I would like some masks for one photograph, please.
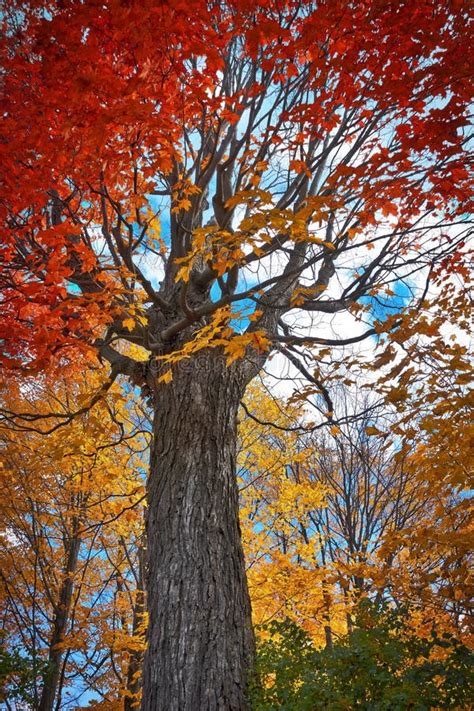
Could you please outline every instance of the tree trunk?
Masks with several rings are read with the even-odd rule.
[[[140,704],[139,699],[142,683],[143,649],[131,649],[127,674],[126,688],[128,693],[124,700],[124,711],[136,711]],[[136,639],[138,637],[142,639],[145,627],[146,608],[144,584],[144,567],[143,563],[144,549],[141,544],[138,553],[138,568],[136,598],[133,609],[132,636]]]
[[[55,699],[60,678],[60,668],[63,649],[57,647],[63,640],[68,624],[74,585],[73,576],[76,571],[81,541],[78,534],[79,524],[78,519],[73,520],[73,532],[68,542],[66,566],[64,578],[60,587],[58,602],[55,609],[52,630],[49,645],[48,666],[43,678],[43,686],[38,711],[53,711]]]
[[[200,355],[192,361],[178,364],[171,383],[159,387],[156,392],[147,516],[148,574],[147,586],[149,617],[148,646],[145,658],[142,711],[238,711],[246,709],[246,684],[254,653],[250,603],[246,580],[238,514],[238,493],[235,473],[236,461],[237,411],[245,384],[239,368],[227,366],[221,354],[215,350]]]

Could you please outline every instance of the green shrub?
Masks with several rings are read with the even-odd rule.
[[[251,689],[252,707],[255,711],[271,711],[275,709],[298,711],[361,709],[368,711],[399,710],[460,709],[469,708],[473,697],[472,652],[457,639],[447,634],[439,636],[434,631],[429,640],[417,637],[409,629],[406,613],[377,607],[365,600],[361,605],[353,632],[335,642],[332,649],[316,650],[306,632],[289,620],[273,622],[265,628],[271,639],[259,643],[256,679]],[[442,648],[446,656],[442,661],[433,658],[433,654]]]
[[[15,708],[33,708],[34,696],[34,681],[38,670],[34,671],[32,661],[22,656],[16,651],[10,651],[5,648],[0,639],[0,702],[5,701],[23,703]]]

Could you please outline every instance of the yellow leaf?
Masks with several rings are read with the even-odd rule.
[[[368,436],[372,436],[383,435],[383,434],[377,427],[371,426],[365,427],[365,431]]]
[[[158,379],[158,383],[159,382],[169,383],[173,378],[172,370],[170,369],[169,369]]]
[[[244,356],[246,349],[248,345],[248,339],[244,339],[236,337],[230,341],[225,348],[225,350],[227,357],[226,361],[228,366],[236,360]]]
[[[258,309],[257,309],[248,317],[249,319],[249,321],[256,321],[262,316],[263,312],[262,310]]]
[[[132,318],[126,318],[122,323],[122,324],[129,332],[133,331],[133,330],[135,326],[135,320]]]
[[[176,202],[174,206],[171,209],[171,213],[175,214],[183,210],[188,210],[191,206],[191,202],[189,199],[185,198]]]

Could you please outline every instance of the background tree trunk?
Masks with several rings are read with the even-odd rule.
[[[148,490],[147,532],[148,538],[148,602],[149,616],[148,649],[145,657],[142,711],[188,711],[239,710],[247,708],[245,697],[248,671],[253,662],[254,642],[238,514],[238,493],[235,474],[236,460],[237,411],[244,386],[241,370],[227,366],[223,357],[216,351],[211,351],[190,361],[179,364],[169,384],[160,386],[156,393],[151,466]]]
[[[142,685],[143,651],[140,647],[140,649],[134,649],[130,652],[129,667],[128,665],[126,686],[128,694],[124,700],[124,711],[136,711],[140,704],[138,699]],[[145,551],[143,544],[140,544],[138,555],[137,586],[136,596],[133,611],[132,633],[134,638],[138,637],[142,638],[145,627],[146,606],[144,576],[144,567],[143,560]]]
[[[76,571],[81,542],[78,532],[79,528],[79,519],[73,518],[73,532],[68,542],[66,551],[67,557],[63,581],[60,588],[58,601],[55,607],[49,649],[47,668],[43,678],[43,687],[37,711],[53,711],[56,696],[60,679],[61,669],[61,659],[65,650],[57,647],[63,640],[68,625],[74,585],[73,575]]]

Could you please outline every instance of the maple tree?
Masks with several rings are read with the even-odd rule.
[[[27,422],[0,428],[3,464],[0,473],[3,495],[0,510],[1,550],[0,597],[2,616],[2,647],[10,654],[20,652],[20,657],[6,676],[0,698],[9,705],[19,684],[15,674],[25,666],[29,674],[19,699],[32,708],[48,711],[81,701],[84,691],[93,690],[104,702],[104,708],[136,709],[145,627],[143,573],[140,562],[143,513],[142,505],[144,485],[139,470],[140,435],[135,425],[123,428],[126,419],[122,394],[116,390],[90,412],[73,419],[66,429],[57,430],[47,438],[41,431],[26,430]],[[3,402],[19,411],[40,412],[61,404],[67,412],[69,398],[73,395],[78,402],[96,380],[99,384],[105,374],[89,372],[86,377],[75,375],[72,382],[61,379],[54,384],[22,381],[19,392],[10,384],[8,395],[4,394]]]
[[[252,386],[247,397],[249,415],[241,422],[241,513],[254,619],[258,625],[283,616],[302,625],[316,643],[331,647],[334,639],[352,628],[354,611],[362,598],[369,596],[376,601],[418,607],[417,618],[411,624],[421,632],[436,619],[441,630],[469,637],[464,620],[469,618],[469,553],[472,541],[469,529],[469,500],[465,482],[457,487],[435,467],[446,467],[445,462],[422,445],[412,453],[409,440],[368,434],[372,429],[380,433],[393,416],[387,409],[370,410],[370,422],[360,415],[332,433],[308,432],[300,406],[288,406]],[[457,447],[458,439],[454,431],[444,441],[452,472],[459,478],[465,465],[463,460],[453,461],[452,447]],[[254,420],[256,411],[265,420],[260,424]]]
[[[237,411],[245,389],[273,354],[282,354],[307,382],[303,394],[317,403],[321,420],[334,428],[337,418],[328,384],[358,360],[344,349],[362,341],[376,347],[375,336],[403,343],[420,330],[428,338],[436,334],[427,326],[423,306],[432,278],[437,276],[442,299],[450,296],[441,276],[450,272],[463,276],[471,197],[466,152],[472,81],[469,70],[470,26],[468,4],[462,0],[406,2],[243,1],[203,2],[80,3],[62,2],[11,2],[3,13],[2,63],[4,100],[1,154],[5,175],[0,206],[2,225],[1,261],[3,369],[38,374],[54,363],[110,364],[110,378],[68,410],[43,412],[53,430],[96,405],[120,376],[136,387],[153,410],[153,434],[147,490],[147,584],[149,620],[142,709],[246,708],[246,679],[255,653],[238,516],[236,469]],[[404,363],[406,384],[391,393],[392,402],[402,401],[414,372]],[[373,323],[374,309],[379,302],[399,313]],[[331,334],[331,320],[343,312],[348,320],[343,333]],[[394,297],[403,280],[412,290],[401,305]],[[379,369],[393,358],[389,349],[374,366]],[[6,407],[4,415],[13,424],[19,416]],[[31,426],[39,416],[19,413]]]

